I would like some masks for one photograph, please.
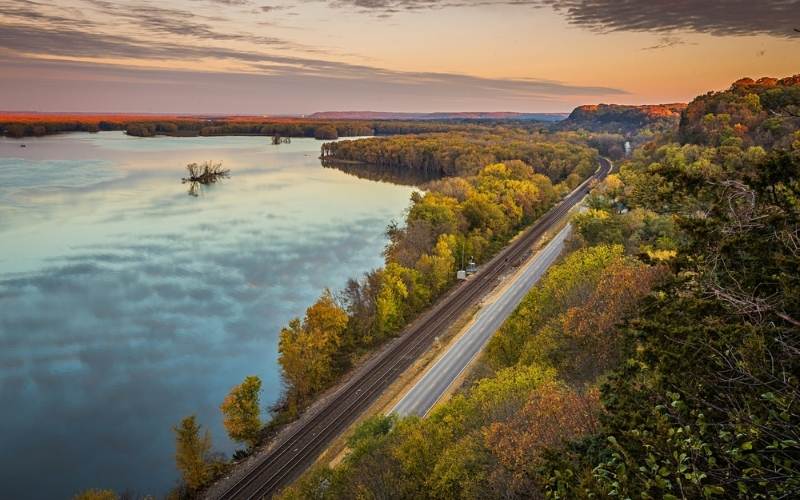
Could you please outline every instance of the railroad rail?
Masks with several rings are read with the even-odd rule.
[[[372,359],[350,380],[345,384],[310,418],[298,426],[290,435],[279,442],[245,475],[231,484],[218,498],[222,500],[258,499],[270,497],[299,476],[337,436],[351,425],[399,375],[424,353],[441,333],[484,295],[496,286],[498,278],[510,267],[517,265],[529,254],[534,243],[555,223],[568,213],[589,191],[593,182],[602,180],[613,169],[609,159],[600,158],[598,170],[482,267],[473,277],[457,286],[407,327],[395,341]]]

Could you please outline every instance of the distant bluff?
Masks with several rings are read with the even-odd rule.
[[[600,132],[630,134],[647,127],[654,132],[677,128],[680,120],[681,114],[687,105],[683,103],[670,103],[672,104],[640,105],[596,104],[579,106],[572,111],[566,120],[559,124],[561,129],[572,130],[582,129]]]

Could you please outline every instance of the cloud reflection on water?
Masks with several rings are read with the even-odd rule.
[[[255,148],[233,150],[239,163],[249,165],[204,198],[190,200],[167,172],[141,176],[128,172],[134,182],[87,192],[66,190],[30,218],[31,230],[22,219],[14,219],[11,229],[0,226],[0,236],[11,255],[30,255],[20,268],[0,262],[0,408],[15,408],[0,415],[1,445],[7,458],[0,468],[0,483],[13,498],[64,497],[86,487],[138,488],[139,492],[162,493],[174,480],[172,424],[192,412],[213,431],[216,447],[230,452],[233,446],[223,437],[218,407],[227,389],[248,374],[259,374],[265,381],[264,400],[273,401],[281,391],[276,364],[278,328],[300,313],[325,286],[342,286],[347,278],[379,264],[385,223],[402,213],[410,188],[370,183],[324,169],[307,159],[300,162]],[[35,481],[34,470],[54,471],[47,483]],[[177,156],[188,157],[184,147]]]

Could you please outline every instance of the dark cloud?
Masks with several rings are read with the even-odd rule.
[[[213,29],[211,22],[219,22],[221,18],[204,18],[190,11],[142,4],[121,5],[102,0],[92,0],[95,6],[103,13],[117,20],[124,21],[155,34],[184,36],[203,40],[218,41],[241,41],[253,43],[258,45],[279,46],[293,46],[289,42],[276,38],[239,32],[227,33]],[[244,5],[248,2],[235,0],[223,1],[218,0],[214,3],[221,3],[227,5]]]
[[[686,44],[687,42],[678,37],[672,36],[664,36],[659,38],[658,42],[656,44],[643,48],[643,50],[657,50]]]
[[[627,94],[624,90],[609,87],[571,85],[549,80],[485,78],[445,73],[402,72],[321,59],[294,57],[221,48],[163,43],[144,43],[126,36],[104,35],[63,28],[48,29],[22,25],[0,25],[0,47],[13,52],[0,59],[11,76],[0,80],[0,108],[8,109],[149,111],[158,112],[259,112],[259,107],[274,113],[312,112],[321,109],[363,107],[386,108],[386,99],[390,96],[393,108],[413,110],[435,109],[441,111],[472,109],[530,109],[571,96],[617,96]],[[239,61],[252,69],[246,73],[156,70],[81,62],[47,61],[49,56],[163,60],[211,58]],[[70,108],[66,109],[62,99],[66,93],[70,96]],[[19,79],[26,81],[24,86],[19,86]]]
[[[428,0],[332,0],[333,5],[354,7],[367,11],[374,11],[384,14],[418,10],[499,5],[526,6],[537,7],[548,6],[563,14],[571,24],[585,27],[598,32],[623,31],[663,32],[674,31],[688,31],[718,35],[744,35],[765,34],[782,37],[793,37],[798,35],[793,29],[799,23],[800,0],[724,0],[720,1],[692,0],[505,0],[446,1]]]
[[[792,30],[800,15],[800,0],[725,0],[721,1],[687,0],[682,1],[666,0],[655,1],[635,0],[568,0],[563,2],[553,2],[554,7],[565,14],[571,23],[599,31],[649,31],[662,32],[679,30],[720,35],[744,35],[765,34],[782,37],[791,37],[796,35]]]
[[[3,17],[19,21],[45,23],[50,26],[56,26],[67,27],[76,25],[76,17],[54,14],[49,14],[42,11],[47,5],[42,3],[29,0],[2,0],[0,3],[0,13]],[[78,16],[81,25],[85,28],[96,26],[94,22],[90,21],[83,16]]]
[[[386,108],[385,99],[390,96],[393,108],[415,110],[494,109],[498,106],[517,109],[521,103],[530,109],[571,96],[601,97],[627,94],[624,90],[599,86],[570,85],[551,80],[482,78],[459,74],[404,72],[336,61],[320,57],[283,56],[280,51],[294,45],[275,37],[225,31],[217,26],[217,19],[184,10],[138,3],[122,4],[101,0],[86,0],[103,16],[137,28],[137,36],[104,33],[96,26],[51,16],[57,11],[35,2],[23,0],[9,4],[16,16],[0,23],[0,59],[7,68],[15,68],[11,78],[0,81],[0,108],[13,109],[105,110],[171,112],[257,112],[252,103],[270,102],[267,112],[280,113],[310,112],[337,106]],[[156,70],[142,69],[141,60],[198,60],[238,61],[243,69],[238,73]],[[54,57],[64,58],[136,60],[136,67],[47,60]],[[222,100],[242,102],[233,106],[198,108],[198,103],[208,104]],[[403,8],[410,9],[441,4],[409,0],[401,3]],[[232,49],[223,45],[230,41],[253,43],[253,50]],[[358,6],[376,8],[396,5],[388,2],[361,2]],[[274,101],[275,92],[297,98]],[[263,5],[261,10],[270,11],[284,6]],[[68,109],[62,104],[64,95],[70,96]],[[287,105],[285,109],[274,109],[279,104]]]

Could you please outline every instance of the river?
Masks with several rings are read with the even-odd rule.
[[[381,264],[386,224],[402,217],[413,188],[362,179],[319,165],[319,141],[304,138],[274,147],[266,137],[134,138],[115,131],[96,134],[69,134],[22,140],[0,139],[0,462],[0,484],[5,498],[65,498],[92,486],[160,496],[177,483],[172,426],[191,413],[212,433],[214,449],[229,455],[236,447],[223,432],[219,406],[229,389],[248,375],[258,375],[264,381],[263,402],[267,405],[279,398],[281,387],[277,357],[278,332],[292,317],[301,315],[325,287],[337,289],[347,280]],[[231,177],[191,195],[181,180],[187,162],[222,161]]]

